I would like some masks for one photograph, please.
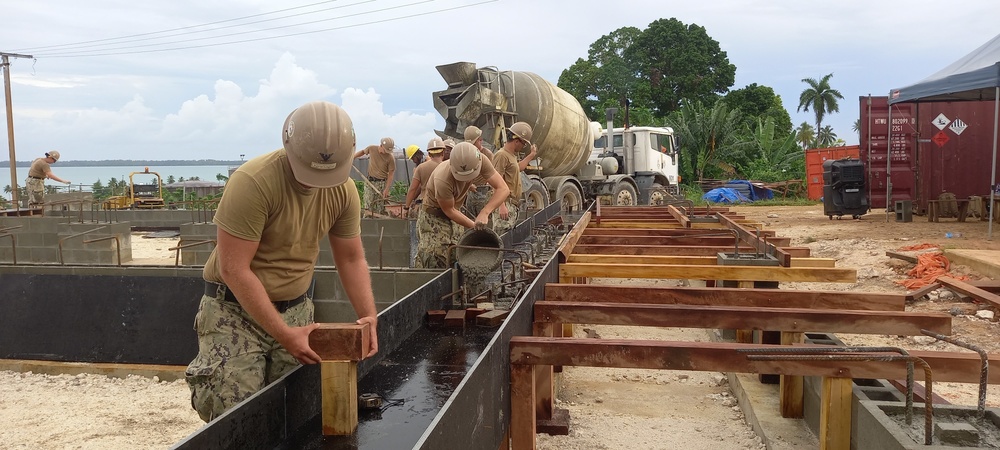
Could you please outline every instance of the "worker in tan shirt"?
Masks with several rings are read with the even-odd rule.
[[[444,142],[442,139],[435,137],[429,141],[426,149],[430,158],[418,165],[414,172],[406,197],[403,208],[403,213],[405,217],[410,217],[410,212],[414,206],[418,206],[422,203],[421,199],[424,188],[434,170],[443,160]]]
[[[499,235],[501,235],[514,227],[518,219],[522,192],[521,173],[525,170],[529,163],[537,154],[537,147],[530,142],[532,135],[532,127],[524,122],[517,122],[508,127],[506,143],[501,150],[496,153],[493,159],[494,166],[497,171],[501,175],[510,191],[509,195],[505,200],[507,208],[510,213],[505,219],[494,212],[491,216],[493,230]],[[518,161],[518,155],[526,148],[530,149],[526,157]]]
[[[60,157],[59,151],[51,151],[46,153],[44,158],[38,158],[33,161],[29,169],[28,176],[25,184],[29,197],[29,206],[40,206],[44,204],[44,179],[51,179],[68,185],[72,183],[55,175],[52,171],[50,165],[55,163]]]
[[[375,214],[386,214],[386,202],[389,196],[395,171],[394,142],[392,138],[386,137],[381,139],[380,145],[371,145],[357,152],[354,157],[359,158],[365,155],[369,155],[369,163],[367,173],[368,183],[365,183],[364,196],[365,209]]]

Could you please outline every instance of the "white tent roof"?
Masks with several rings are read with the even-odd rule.
[[[891,90],[888,103],[923,101],[995,100],[996,89],[1000,84],[1000,34],[985,44],[936,73],[913,85]]]

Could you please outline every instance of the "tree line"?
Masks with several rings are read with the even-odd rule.
[[[806,86],[800,95],[798,111],[814,112],[816,125],[805,123],[793,128],[790,116],[773,88],[754,83],[734,90],[736,67],[704,27],[671,18],[654,20],[646,29],[623,27],[603,36],[590,45],[586,59],[580,58],[561,73],[557,85],[579,100],[590,120],[605,123],[605,109],[613,107],[620,111],[614,122],[616,126],[630,125],[671,126],[681,141],[680,170],[683,181],[691,182],[708,179],[735,178],[771,182],[805,178],[804,149],[844,145],[830,126],[821,124],[827,115],[838,112],[842,94],[829,84],[833,73],[817,78],[802,78]]]

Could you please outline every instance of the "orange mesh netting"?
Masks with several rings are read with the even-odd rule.
[[[896,281],[896,283],[903,286],[908,290],[914,290],[926,286],[935,282],[938,277],[947,276],[958,280],[965,281],[970,279],[965,276],[950,274],[950,262],[941,252],[927,252],[917,256],[917,265],[906,274],[911,278],[900,281]]]

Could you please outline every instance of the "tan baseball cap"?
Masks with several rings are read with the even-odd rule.
[[[457,143],[452,150],[450,158],[450,170],[457,181],[468,181],[472,180],[478,176],[481,170],[482,164],[482,159],[481,152],[472,144],[468,142]]]
[[[337,105],[323,101],[315,101],[303,105],[291,112],[285,121],[282,132],[283,145],[294,176],[298,182],[307,186],[318,188],[325,188],[337,186],[348,180],[356,144],[356,140],[352,122],[347,113]]]
[[[52,151],[45,153],[45,157],[50,157],[57,161],[60,159],[60,153],[57,151]]]
[[[467,126],[464,132],[464,137],[467,142],[473,143],[482,136],[482,130],[475,126]]]
[[[381,139],[380,144],[383,150],[387,151],[391,151],[395,148],[393,139],[388,137],[386,137]]]

